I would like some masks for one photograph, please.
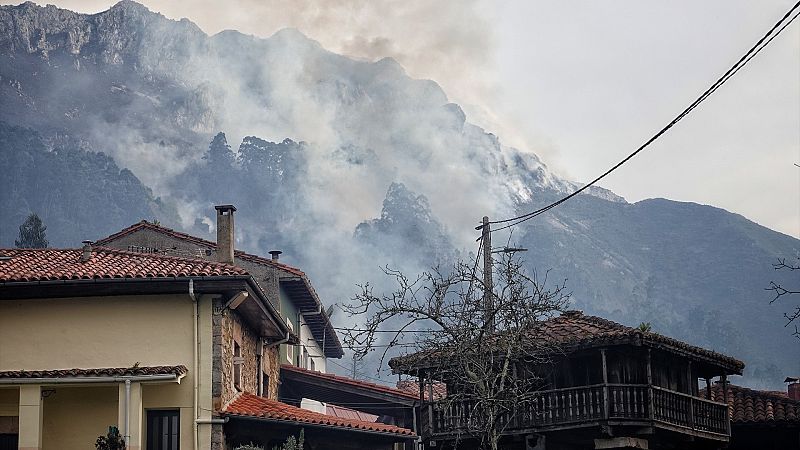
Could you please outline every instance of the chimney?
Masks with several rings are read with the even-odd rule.
[[[800,400],[800,378],[796,377],[787,377],[785,382],[789,383],[787,389],[789,398],[793,400]]]
[[[92,241],[86,240],[81,242],[85,245],[83,245],[81,259],[80,257],[81,262],[86,262],[90,260],[91,259],[92,251]]]
[[[217,211],[217,261],[223,263],[233,264],[234,260],[234,213],[237,209],[232,205],[219,205],[214,207]]]
[[[269,251],[269,253],[271,255],[271,259],[275,261],[276,261],[279,259],[279,255],[282,254],[282,251],[278,250],[273,250]]]

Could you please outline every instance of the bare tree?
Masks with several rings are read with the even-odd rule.
[[[528,405],[542,385],[542,379],[529,368],[546,362],[556,349],[543,339],[536,339],[535,330],[539,324],[567,306],[569,295],[562,284],[546,290],[547,279],[524,273],[520,260],[509,254],[504,254],[493,267],[494,288],[489,302],[484,301],[483,275],[473,266],[459,261],[451,271],[444,272],[438,268],[413,278],[388,267],[383,271],[397,283],[396,290],[388,294],[375,294],[371,285],[363,285],[351,304],[343,307],[349,315],[365,319],[362,324],[345,332],[344,342],[363,354],[382,348],[381,365],[392,349],[401,349],[404,355],[392,359],[389,364],[395,372],[417,375],[420,380],[435,381],[447,386],[447,395],[438,406],[461,418],[451,425],[459,440],[465,437],[477,438],[483,448],[498,449],[503,432]]]
[[[779,282],[771,281],[767,290],[772,292],[774,296],[770,302],[773,303],[784,297],[796,295],[800,294],[800,288],[794,288],[786,286]],[[800,327],[797,326],[800,321],[800,304],[795,304],[790,311],[783,314],[786,319],[785,327],[794,324],[794,336],[800,339]],[[774,270],[779,270],[796,271],[800,270],[800,263],[787,263],[786,259],[779,259],[777,263],[773,264]]]

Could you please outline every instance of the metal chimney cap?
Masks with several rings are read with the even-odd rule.
[[[226,205],[218,205],[214,206],[215,209],[221,212],[226,211],[236,211],[236,207],[234,205],[228,204]]]
[[[268,252],[272,257],[272,260],[278,260],[279,258],[279,254],[280,256],[283,252],[279,250],[272,250]]]

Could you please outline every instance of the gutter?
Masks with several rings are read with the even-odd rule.
[[[354,433],[360,433],[386,437],[391,437],[397,440],[417,440],[419,437],[415,433],[410,435],[386,431],[376,431],[357,428],[339,426],[291,420],[261,417],[256,417],[233,414],[227,414],[226,418],[234,417],[234,418],[261,422],[283,424],[290,424],[306,428],[318,428],[337,431]]]
[[[165,374],[159,374],[157,375],[119,376],[89,377],[50,377],[28,378],[0,378],[0,385],[14,385],[43,384],[47,385],[54,384],[76,384],[109,383],[141,382],[154,381],[174,381],[178,383],[185,375]]]

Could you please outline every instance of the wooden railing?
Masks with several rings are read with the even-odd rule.
[[[662,423],[689,430],[725,435],[729,434],[727,405],[653,386],[629,384],[599,384],[595,385],[551,390],[537,392],[533,397],[519,402],[514,408],[507,408],[514,413],[504,412],[497,414],[498,421],[510,432],[516,429],[544,429],[556,426],[568,426],[606,420]],[[486,420],[485,405],[475,400],[459,400],[446,399],[424,404],[420,412],[420,433],[425,436],[466,432],[476,428],[477,422]]]

